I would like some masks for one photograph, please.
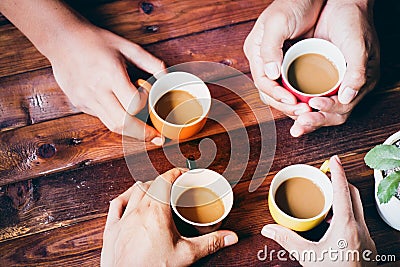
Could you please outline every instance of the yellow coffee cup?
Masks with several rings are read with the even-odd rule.
[[[332,205],[333,201],[333,188],[330,180],[326,174],[319,169],[305,164],[299,164],[286,167],[278,172],[273,179],[269,190],[268,201],[269,210],[271,215],[276,222],[281,225],[296,231],[306,231],[315,227],[324,220]],[[306,178],[317,185],[323,194],[324,198],[324,206],[320,213],[313,217],[304,219],[302,218],[297,218],[287,214],[278,207],[275,196],[278,188],[280,185],[289,179],[296,177]]]
[[[161,76],[153,85],[149,93],[148,103],[150,118],[155,128],[164,136],[171,139],[185,139],[191,137],[202,129],[206,122],[211,105],[211,97],[210,92],[206,84],[198,77],[190,73],[182,72],[173,72]],[[162,118],[157,113],[155,109],[155,105],[160,98],[171,90],[177,90],[186,91],[196,99],[202,108],[202,115],[189,123],[183,124],[175,124],[167,121]]]

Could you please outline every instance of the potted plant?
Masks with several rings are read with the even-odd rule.
[[[400,231],[400,154],[400,131],[391,136],[382,144],[375,147],[368,152],[364,158],[365,162],[369,167],[374,169],[375,187],[375,198],[378,212],[385,222],[396,230]]]

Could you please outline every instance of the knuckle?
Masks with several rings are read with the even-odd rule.
[[[289,19],[286,13],[280,11],[278,12],[269,13],[267,17],[266,16],[266,20],[269,20],[266,23],[274,25],[276,27],[286,27],[289,23]]]
[[[346,122],[347,118],[352,110],[354,106],[349,104],[350,105],[344,105],[341,111],[340,117],[345,120]]]
[[[366,72],[366,70],[364,66],[360,66],[355,69],[350,76],[350,79],[354,81],[358,86],[358,87],[362,87],[367,81]]]
[[[287,234],[281,234],[283,235],[278,235],[276,236],[276,240],[279,244],[283,245],[288,244],[289,240],[290,240],[289,236],[285,235]]]
[[[217,251],[221,246],[221,242],[219,237],[215,235],[211,235],[208,240],[208,250],[209,254],[211,254]]]
[[[349,116],[345,115],[338,115],[337,122],[336,126],[337,125],[341,125],[343,124],[347,121],[347,117]],[[345,111],[345,113],[349,112],[350,111]]]
[[[110,209],[112,209],[112,208],[120,206],[122,203],[122,201],[120,197],[117,197],[110,201]]]
[[[251,39],[250,35],[248,35],[245,40],[244,43],[243,47],[243,51],[246,57],[249,58],[249,49],[251,48],[249,48],[251,40],[250,37]]]

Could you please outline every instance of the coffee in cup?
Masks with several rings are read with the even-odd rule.
[[[223,216],[225,210],[224,205],[222,201],[217,194],[210,189],[205,187],[193,187],[183,192],[179,197],[176,203],[176,207],[178,212],[185,218],[191,221],[198,223],[210,223],[217,220]]]
[[[336,94],[343,79],[346,71],[346,62],[344,56],[338,47],[326,40],[315,38],[310,38],[298,42],[291,46],[285,54],[283,60],[281,68],[282,81],[282,85],[292,93],[302,102],[308,102],[312,97],[331,96]]]
[[[203,110],[201,105],[197,99],[192,95],[188,92],[183,90],[171,90],[166,93],[156,102],[155,106],[155,110],[158,115],[164,120],[170,123],[178,125],[185,125],[197,120],[203,114]]]
[[[275,194],[275,201],[278,206],[282,211],[291,216],[296,218],[305,219],[311,218],[317,216],[323,210],[325,203],[325,198],[321,189],[315,183],[308,179],[303,177],[292,177],[280,184]]]
[[[173,210],[180,220],[189,225],[194,226],[199,233],[206,233],[217,230],[232,208],[233,204],[233,191],[228,181],[223,176],[216,172],[208,169],[194,169],[186,172],[177,178],[172,186],[170,203]]]
[[[198,77],[190,73],[182,72],[171,72],[160,77],[153,85],[149,93],[148,102],[150,118],[155,128],[164,136],[171,139],[185,139],[192,136],[202,129],[205,124],[211,105],[211,96],[207,85]]]
[[[286,167],[277,173],[273,179],[269,190],[268,201],[269,210],[273,218],[277,223],[296,231],[306,231],[311,229],[318,225],[326,216],[332,205],[333,199],[333,189],[330,180],[325,173],[315,167],[303,164],[299,164]]]
[[[339,73],[334,63],[324,56],[319,54],[313,53],[308,53],[310,54],[305,54],[298,57],[289,65],[288,72],[288,80],[291,85],[296,89],[306,94],[320,94],[325,92],[329,90],[335,86],[339,79]]]

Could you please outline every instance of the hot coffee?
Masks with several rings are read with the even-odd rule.
[[[189,93],[185,91],[181,90],[171,90],[163,95],[155,104],[155,110],[158,115],[164,120],[173,124],[181,125],[188,124],[196,120],[202,116],[203,112],[202,106],[196,98]]]
[[[183,192],[178,198],[176,204],[177,211],[185,218],[193,222],[198,223],[209,223],[213,222],[217,220],[223,216],[225,211],[223,201],[211,190],[207,188],[203,187],[193,187]]]
[[[307,94],[320,94],[325,92],[331,89],[335,86],[339,79],[339,73],[336,67],[329,59],[322,55],[313,53],[305,54],[298,57],[289,65],[288,72],[288,79],[290,84],[297,90]]]
[[[301,219],[306,219],[314,217],[321,213],[324,208],[325,202],[324,194],[318,186],[310,180],[302,177],[294,177],[287,180],[280,184],[276,191],[275,196],[275,201],[279,208],[280,209],[287,214],[293,217]]]

